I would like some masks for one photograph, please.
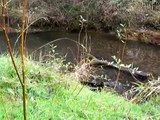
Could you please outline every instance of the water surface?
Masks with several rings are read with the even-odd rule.
[[[123,61],[124,64],[129,64],[133,63],[135,66],[139,67],[140,70],[153,73],[155,75],[160,75],[160,47],[149,44],[148,44],[137,42],[128,41],[125,50],[122,62]],[[105,33],[95,32],[89,32],[87,36],[88,36],[87,43],[89,43],[90,53],[97,57],[102,59],[113,60],[111,57],[112,55],[120,56],[122,50],[124,45],[121,41],[117,40],[117,38],[113,35]],[[56,32],[41,32],[37,33],[31,33],[27,35],[26,47],[29,54],[41,46],[49,42],[57,39],[66,37],[74,40],[77,41],[78,37],[77,33]],[[56,52],[57,52],[61,55],[65,55],[67,60],[68,61],[75,62],[75,58],[77,55],[77,43],[69,40],[63,39],[52,43],[54,44],[53,45],[53,46],[57,46],[56,48]],[[5,53],[6,51],[6,46],[4,34],[0,33],[0,53]],[[18,35],[19,34],[10,34],[11,42],[13,47]],[[49,53],[49,46],[48,46],[46,47],[45,48],[45,53],[46,55],[48,51]],[[81,42],[83,42],[84,38],[85,38],[83,34],[81,37]],[[16,49],[18,49],[19,48],[17,44]]]

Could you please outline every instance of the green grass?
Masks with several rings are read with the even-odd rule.
[[[86,87],[79,84],[73,74],[74,73],[63,74],[58,72],[52,68],[48,67],[44,64],[37,63],[32,61],[26,60],[27,88],[28,86],[27,93],[28,91],[27,102],[28,120],[122,120],[126,119],[135,120],[151,120],[149,119],[160,120],[160,96],[154,99],[142,104],[135,104],[125,100],[125,99],[111,92],[101,91],[103,92],[92,92]],[[0,116],[0,120],[6,120],[4,119],[15,120],[22,120],[22,97],[20,84],[13,69],[7,56],[0,56]],[[20,62],[16,59],[17,62],[20,66]]]

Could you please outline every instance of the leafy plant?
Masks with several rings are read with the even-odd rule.
[[[120,24],[120,25],[117,29],[116,31],[117,33],[118,38],[120,39],[122,43],[125,43],[124,39],[125,41],[126,39],[126,30],[127,32],[126,27],[127,29],[126,25],[122,24]]]

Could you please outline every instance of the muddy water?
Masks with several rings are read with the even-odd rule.
[[[137,42],[128,41],[125,49],[123,58],[122,62],[126,64],[130,64],[132,63],[141,70],[146,72],[150,72],[157,76],[160,75],[160,48],[159,46],[155,46],[148,44]],[[123,48],[123,43],[117,39],[114,35],[103,33],[93,32],[89,32],[88,35],[88,39],[87,43],[89,43],[90,51],[90,53],[99,58],[105,59],[112,60],[111,56],[115,55],[118,56],[120,55]],[[70,38],[76,41],[77,41],[78,35],[79,34],[74,33],[54,32],[41,32],[39,33],[32,33],[27,35],[27,42],[26,40],[27,46],[27,50],[30,54],[32,52],[41,46],[45,44],[58,38],[62,38],[65,37]],[[66,56],[67,60],[68,61],[75,62],[75,58],[77,55],[77,44],[70,40],[62,39],[57,41],[53,42],[53,45],[56,46],[56,50],[59,54],[64,55]],[[1,32],[0,34],[0,52],[2,53],[6,52],[6,47],[5,43],[4,36]],[[11,41],[13,46],[18,35],[16,34],[10,34]],[[49,46],[48,46],[46,47],[45,48],[45,52],[48,51]],[[85,40],[84,39],[84,35],[81,36],[81,41]],[[18,46],[15,47],[18,48]]]

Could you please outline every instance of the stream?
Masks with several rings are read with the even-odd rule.
[[[58,53],[63,56],[66,56],[66,60],[74,63],[76,62],[75,58],[77,57],[77,44],[73,41],[77,41],[78,37],[78,33],[74,33],[60,32],[51,31],[49,32],[43,32],[29,33],[27,36],[26,47],[29,54],[43,45],[59,38],[69,38],[73,40],[62,39],[54,42],[53,41],[53,46],[57,46],[55,49],[57,53]],[[160,46],[156,46],[139,42],[127,41],[126,47],[125,49],[123,58],[122,63],[126,64],[130,64],[132,63],[142,71],[151,73],[156,76],[160,75]],[[112,61],[113,60],[111,56],[119,56],[123,48],[124,44],[119,40],[112,34],[105,33],[99,32],[89,32],[87,35],[87,45],[90,49],[90,53],[98,58],[102,59],[106,59],[110,61]],[[3,54],[7,52],[7,51],[4,34],[0,32],[0,53]],[[18,36],[18,34],[14,33],[15,34],[10,34],[9,37],[10,37],[12,46],[14,46],[14,44]],[[82,34],[81,37],[81,41],[83,41],[86,35]],[[48,53],[49,47],[49,46],[44,47],[44,48]],[[18,46],[17,44],[16,49],[20,48]]]

